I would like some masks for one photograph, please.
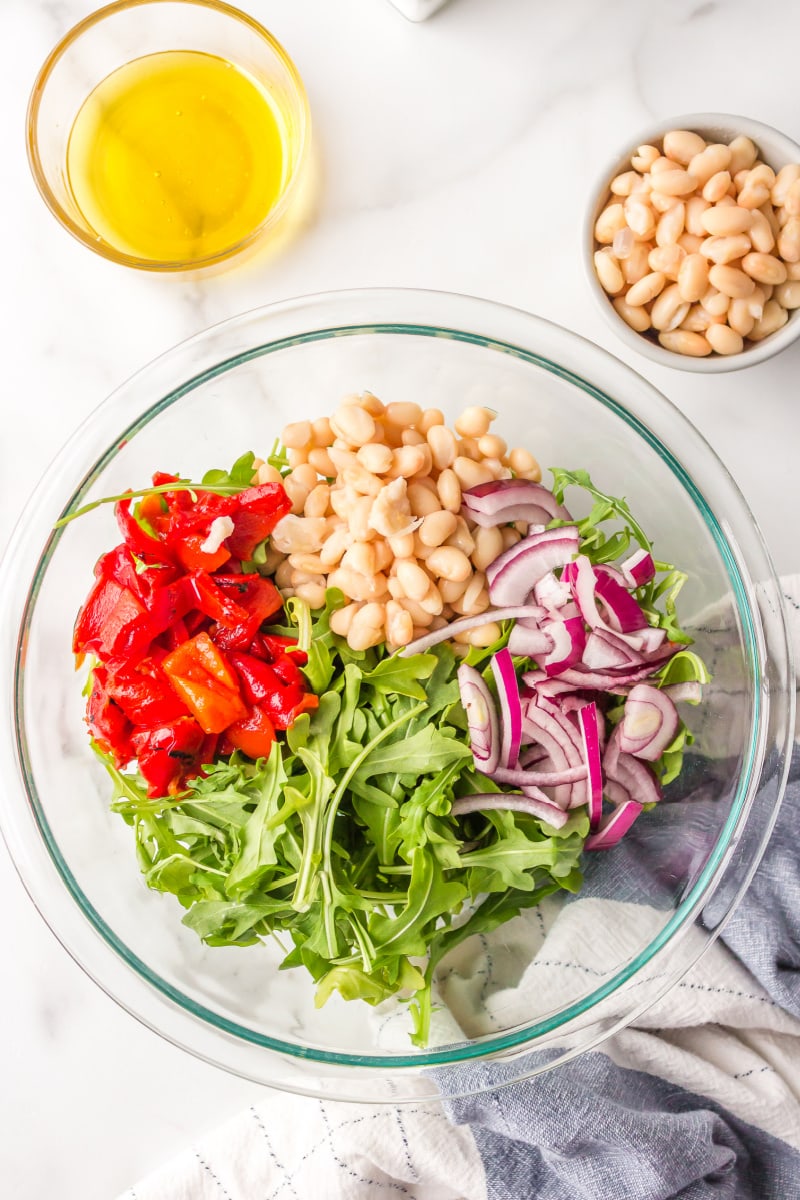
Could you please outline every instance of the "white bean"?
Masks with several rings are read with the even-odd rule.
[[[789,314],[785,308],[775,299],[769,299],[764,306],[763,315],[756,322],[750,334],[750,340],[760,340],[777,331],[787,322]]]
[[[310,422],[306,420],[289,424],[284,427],[281,436],[281,441],[287,449],[304,449],[312,443],[312,427]]]
[[[537,471],[541,475],[539,464],[532,454],[526,448],[513,448],[508,455],[508,465],[514,471],[516,475],[530,477]]]
[[[800,217],[790,217],[781,230],[777,243],[779,254],[786,263],[796,263],[800,261]]]
[[[489,432],[490,425],[494,415],[484,407],[473,406],[464,410],[454,423],[455,431],[462,437],[480,438]]]
[[[755,252],[746,254],[742,259],[741,267],[749,276],[758,282],[774,286],[783,283],[786,279],[786,268],[784,263],[778,258],[772,255]]]
[[[622,203],[612,203],[603,210],[596,220],[594,228],[594,235],[597,242],[610,245],[613,241],[616,233],[626,227],[626,216]]]
[[[472,572],[472,567],[466,554],[455,546],[441,546],[432,551],[427,560],[427,566],[431,573],[438,577],[457,582],[468,579]]]
[[[422,601],[426,595],[431,583],[431,579],[427,572],[411,559],[396,560],[395,566],[396,574],[406,596],[417,601]]]
[[[800,307],[800,280],[794,279],[788,279],[778,286],[775,291],[775,298],[782,307],[786,309],[793,310]]]
[[[650,316],[653,327],[660,331],[668,331],[676,329],[684,319],[689,309],[689,303],[683,299],[677,284],[672,284],[661,292],[650,310]]]
[[[727,315],[728,325],[744,338],[748,336],[755,323],[755,316],[750,312],[749,299],[731,299]]]
[[[671,159],[685,167],[694,157],[705,149],[706,144],[704,139],[698,134],[692,131],[684,130],[670,130],[663,137],[664,154]]]
[[[714,204],[721,200],[728,192],[732,182],[730,173],[727,171],[719,171],[710,177],[704,185],[702,189],[702,194],[703,198]]]
[[[695,186],[702,186],[717,172],[728,169],[731,159],[731,152],[728,146],[723,144],[710,144],[702,151],[693,157],[688,165],[687,172],[695,179]]]
[[[705,337],[715,352],[722,355],[739,354],[743,348],[743,337],[726,323],[714,323],[709,326],[705,333]]]
[[[680,169],[669,169],[659,172],[653,184],[655,190],[665,196],[677,196],[686,195],[694,191],[698,184],[698,179],[689,171]]]
[[[417,427],[421,433],[427,436],[427,434],[432,427],[444,425],[445,421],[444,415],[441,410],[434,408],[423,410],[422,416],[417,423]]]
[[[740,208],[736,205],[727,206],[715,205],[704,210],[700,215],[699,220],[704,231],[713,236],[727,237],[748,232],[753,222],[753,213],[749,210]]]
[[[360,447],[357,453],[358,460],[362,467],[369,472],[376,475],[383,474],[391,468],[393,460],[392,450],[386,445],[379,443],[368,443]]]
[[[757,151],[753,141],[744,135],[739,135],[730,142],[729,147],[731,157],[728,167],[729,173],[733,176],[740,171],[750,169],[756,161]]]
[[[386,617],[386,609],[384,604],[374,602],[366,604],[355,613],[350,623],[347,639],[350,648],[357,651],[367,649],[378,644],[383,640]]]
[[[471,557],[472,562],[476,569],[482,572],[502,553],[504,548],[501,530],[495,527],[484,528],[478,526],[474,532],[474,539],[475,545]]]
[[[761,209],[750,210],[750,225],[748,233],[754,250],[760,253],[770,253],[775,246],[775,236],[771,223]]]
[[[385,626],[387,642],[393,646],[405,646],[413,639],[413,621],[410,614],[395,600],[389,600],[386,604],[386,622]]]
[[[360,603],[352,603],[336,610],[331,614],[329,623],[332,631],[339,636],[346,637],[349,631],[351,623],[355,615],[362,607]]]
[[[624,278],[619,263],[609,246],[595,252],[593,259],[596,273],[603,289],[609,294],[614,295],[622,291],[624,284]]]
[[[634,307],[647,304],[660,294],[667,280],[662,272],[651,272],[629,288],[625,296],[626,303],[630,306]]]
[[[720,264],[728,264],[748,254],[751,249],[750,239],[743,234],[726,237],[712,236],[705,239],[700,248],[700,253],[715,263]]]
[[[738,298],[745,297],[751,294],[755,285],[752,279],[744,272],[738,268],[725,264],[715,264],[709,270],[709,279],[712,286],[731,298]]]
[[[650,328],[650,319],[648,309],[644,306],[630,306],[624,297],[616,297],[612,303],[619,316],[632,328],[638,332],[643,332]]]
[[[708,341],[702,334],[680,329],[659,332],[658,340],[665,349],[682,354],[694,357],[704,357],[711,353],[711,347]]]
[[[387,405],[385,411],[385,418],[388,423],[399,428],[404,428],[416,425],[422,418],[422,408],[414,402],[395,402]]]
[[[327,535],[327,525],[324,518],[307,518],[288,514],[280,519],[272,532],[271,539],[275,548],[285,553],[314,552],[320,550]]]
[[[681,297],[686,301],[695,302],[700,300],[708,288],[708,276],[709,268],[708,261],[700,254],[692,254],[685,257],[679,269],[677,282]]]
[[[444,543],[455,531],[458,525],[458,519],[453,512],[438,509],[424,516],[422,524],[418,531],[418,536],[423,545],[434,548]]]
[[[684,232],[685,222],[685,204],[681,201],[672,204],[663,214],[658,222],[655,237],[658,246],[666,246],[675,244],[680,236]]]

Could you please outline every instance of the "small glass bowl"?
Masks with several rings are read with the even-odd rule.
[[[596,274],[593,256],[598,246],[594,237],[594,223],[610,198],[610,183],[617,175],[630,168],[630,158],[639,145],[658,144],[669,130],[684,129],[698,133],[709,142],[729,144],[739,134],[750,138],[758,149],[760,159],[776,171],[787,164],[800,161],[800,145],[772,126],[743,116],[725,113],[692,113],[671,117],[650,125],[628,140],[611,159],[592,191],[584,220],[581,248],[586,278],[593,296],[614,333],[627,345],[660,365],[697,373],[710,374],[734,371],[762,362],[780,352],[800,337],[800,309],[793,310],[782,328],[756,342],[747,342],[741,353],[728,355],[711,354],[707,357],[692,357],[666,349],[645,333],[636,332],[619,316]]]
[[[34,180],[48,208],[64,227],[83,244],[113,262],[146,270],[175,271],[195,269],[225,260],[279,227],[293,203],[308,155],[311,128],[308,104],[303,83],[291,59],[271,34],[250,16],[219,0],[120,0],[90,15],[70,30],[48,56],[34,83],[27,112],[26,129],[28,156]],[[207,257],[172,260],[149,259],[121,251],[96,234],[77,205],[67,175],[67,149],[74,120],[87,97],[112,72],[138,58],[170,50],[199,51],[221,57],[242,69],[268,93],[284,126],[284,142],[289,156],[282,191],[264,219],[244,237]]]

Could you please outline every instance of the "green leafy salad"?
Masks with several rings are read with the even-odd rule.
[[[322,607],[273,593],[265,528],[287,510],[255,493],[251,455],[231,473],[211,472],[202,486],[160,475],[134,511],[118,514],[125,541],[95,585],[79,651],[93,656],[87,715],[95,746],[113,781],[112,807],[132,829],[140,869],[149,888],[174,895],[186,911],[182,921],[210,946],[252,946],[273,936],[285,951],[281,969],[304,968],[315,980],[318,1006],[336,993],[374,1005],[394,997],[409,1005],[415,1045],[428,1043],[437,967],[447,952],[470,936],[490,931],[556,891],[579,892],[583,852],[611,848],[678,774],[691,735],[674,705],[699,702],[708,674],[679,623],[675,602],[686,576],[652,557],[650,543],[624,502],[599,492],[584,471],[553,470],[552,511],[559,514],[568,495],[589,497],[587,517],[554,516],[501,555],[486,576],[501,635],[489,646],[457,644],[447,627],[394,652],[384,643],[357,650],[331,628],[332,616],[349,602],[337,587],[327,586]],[[479,526],[497,505],[497,525],[519,521],[521,480],[464,495]],[[266,664],[278,680],[273,696],[261,692]],[[215,545],[212,522],[221,520],[228,540]],[[536,584],[513,594],[525,569]],[[164,774],[166,760],[181,762],[183,773]]]

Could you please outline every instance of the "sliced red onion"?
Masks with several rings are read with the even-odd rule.
[[[429,648],[456,635],[495,621],[528,617],[539,612],[539,606],[529,606],[521,605],[489,610],[475,616],[462,617],[413,641],[399,651],[399,656],[404,657],[423,652]]]
[[[621,572],[628,587],[633,590],[651,581],[656,576],[655,563],[650,553],[644,549],[640,549],[635,552],[621,564]]]
[[[603,767],[607,781],[611,780],[622,785],[628,794],[639,803],[658,803],[661,798],[661,788],[653,772],[643,761],[620,750],[620,726],[617,724],[610,738],[603,759]]]
[[[648,624],[642,609],[626,588],[610,572],[606,567],[595,569],[596,593],[608,613],[612,627],[623,633],[630,633],[647,628]]]
[[[626,788],[616,780],[610,779],[605,779],[604,792],[607,799],[614,805],[630,802],[631,798],[630,794]]]
[[[511,631],[507,645],[511,654],[527,657],[538,661],[553,649],[553,640],[549,633],[537,628],[530,628],[520,622],[516,622]]]
[[[640,683],[633,687],[626,700],[623,717],[619,727],[619,746],[621,751],[649,761],[656,761],[675,737],[679,726],[679,717],[672,699],[661,690],[649,683]]]
[[[542,631],[551,637],[553,645],[551,651],[541,658],[541,664],[548,676],[558,675],[568,668],[581,661],[586,641],[585,624],[582,617],[575,617],[564,620],[552,620],[543,625]]]
[[[566,583],[573,585],[577,576],[577,566],[575,560],[573,560],[565,565],[561,574],[561,580]]]
[[[572,560],[579,547],[579,535],[574,525],[530,535],[501,554],[486,570],[490,598],[493,604],[500,605],[523,604],[541,578],[555,567],[560,567]]]
[[[518,761],[522,731],[522,711],[518,684],[510,651],[505,647],[492,657],[491,666],[497,687],[500,711],[501,743],[498,765],[507,769]]]
[[[517,623],[522,625],[527,628],[538,629],[542,621],[547,620],[549,616],[547,609],[541,605],[530,604],[530,615],[524,618],[520,618]]]
[[[568,820],[568,814],[545,799],[541,800],[516,793],[485,793],[462,797],[455,800],[452,805],[451,812],[453,816],[460,816],[477,811],[498,810],[519,811],[536,817],[556,828],[561,828]]]
[[[563,506],[558,504],[552,492],[540,484],[520,479],[509,479],[493,481],[473,487],[462,494],[462,504],[468,516],[478,525],[488,527],[521,520],[546,525],[554,519],[571,520],[570,514]]]
[[[589,835],[584,844],[584,849],[589,851],[596,850],[609,849],[617,845],[623,836],[627,833],[642,810],[642,805],[632,800],[626,800],[617,806],[614,811],[602,819],[596,832]]]
[[[597,829],[602,815],[603,789],[600,737],[600,727],[601,721],[596,704],[592,702],[584,705],[577,710],[578,724],[582,735],[584,759],[586,764],[588,779],[587,795],[590,826],[592,830]]]
[[[457,673],[461,699],[467,718],[471,749],[476,767],[481,772],[489,774],[497,767],[500,757],[501,745],[498,726],[498,717],[492,696],[481,674],[473,668],[462,663]]]
[[[579,765],[562,770],[546,771],[533,771],[498,767],[492,773],[492,777],[495,782],[512,784],[521,788],[530,787],[553,787],[563,784],[570,784],[578,782],[587,777],[587,769],[585,765]]]
[[[598,629],[592,631],[587,638],[581,664],[589,670],[601,670],[609,668],[636,666],[642,665],[643,657],[628,646],[626,642],[604,630]]]
[[[685,681],[685,682],[669,685],[660,690],[667,695],[675,702],[684,701],[695,704],[699,703],[702,699],[702,686],[699,681]]]
[[[558,677],[565,682],[572,684],[574,689],[581,689],[617,693],[619,688],[637,683],[652,676],[658,665],[647,661],[644,665],[627,668],[607,668],[604,672],[586,670],[576,667],[570,667]],[[669,650],[671,655],[675,650]]]
[[[525,718],[529,724],[534,725],[541,723],[543,718],[548,722],[547,727],[551,729],[555,726],[560,730],[563,737],[567,739],[577,757],[576,761],[581,762],[581,739],[576,727],[570,721],[557,705],[549,707],[545,710],[540,706],[529,702],[525,710]]]
[[[545,701],[549,703],[557,701],[561,697],[571,694],[575,692],[575,685],[565,682],[561,676],[557,676],[546,680],[536,685],[536,689],[534,694],[536,699]]]
[[[549,609],[558,609],[570,601],[572,592],[568,582],[558,579],[553,572],[549,572],[539,580],[534,589],[534,597],[537,603]]]
[[[577,729],[560,711],[555,703],[548,704],[544,706],[529,703],[526,709],[523,724],[523,734],[547,748],[555,769],[561,770],[567,767],[578,767],[584,765],[581,749],[580,736]],[[552,799],[561,807],[577,807],[586,802],[586,787],[581,780],[570,785],[556,784]],[[527,749],[521,757],[520,766],[527,767],[530,762],[530,753]]]

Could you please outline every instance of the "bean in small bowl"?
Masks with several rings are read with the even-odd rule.
[[[645,131],[606,171],[587,214],[583,249],[590,285],[614,331],[633,348],[664,365],[708,373],[737,369],[773,356],[800,335],[800,147],[778,131],[747,118],[723,114],[690,114],[665,121]]]

